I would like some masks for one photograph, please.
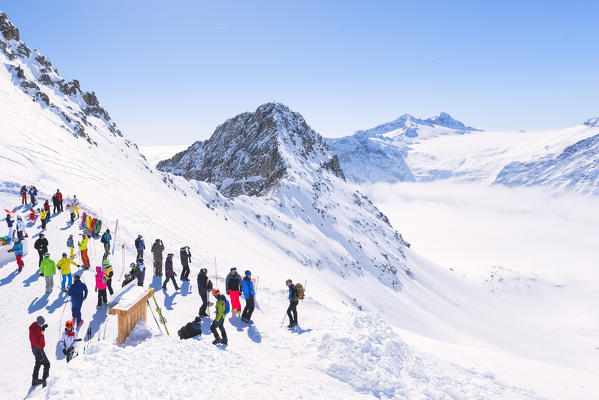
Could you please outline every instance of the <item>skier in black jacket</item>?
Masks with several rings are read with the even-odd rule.
[[[183,246],[180,250],[180,254],[181,264],[183,268],[182,271],[180,278],[183,281],[189,281],[188,277],[190,272],[189,263],[191,263],[191,255],[189,246]]]
[[[203,267],[197,277],[197,281],[198,291],[200,296],[202,300],[202,305],[200,308],[199,313],[200,317],[208,317],[208,314],[206,313],[207,305],[207,293],[213,289],[212,282],[208,279],[207,274],[207,269]]]
[[[45,237],[43,233],[41,234],[40,234],[38,239],[34,242],[34,248],[38,251],[39,257],[39,264],[41,267],[41,263],[44,257],[44,255],[48,250],[48,241]]]

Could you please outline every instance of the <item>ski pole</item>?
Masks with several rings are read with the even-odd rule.
[[[216,257],[215,260],[215,277],[217,288],[217,289],[219,288],[218,285],[218,279],[217,266]]]
[[[282,328],[285,321],[286,317],[287,319],[287,314],[285,311],[284,317],[281,323],[281,326]]]

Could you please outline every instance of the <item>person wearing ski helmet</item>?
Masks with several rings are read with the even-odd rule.
[[[251,271],[247,270],[244,277],[242,281],[242,289],[246,304],[244,308],[242,316],[242,320],[247,323],[254,323],[251,321],[251,317],[254,310],[254,298],[255,294],[254,287],[251,277]]]
[[[29,327],[29,336],[32,352],[35,358],[35,363],[32,376],[32,386],[36,386],[40,384],[44,387],[46,386],[46,381],[49,376],[50,364],[49,360],[45,352],[45,343],[44,330],[48,327],[43,316],[38,316],[35,322],[32,323]],[[44,367],[43,372],[42,379],[39,379],[39,370],[42,365]]]
[[[107,259],[103,261],[103,270],[107,278],[106,283],[109,295],[113,295],[112,282],[112,278],[114,274],[112,265],[108,259]]]
[[[211,325],[211,332],[213,333],[215,340],[211,343],[215,344],[227,344],[228,342],[227,335],[224,326],[225,317],[226,299],[224,295],[223,296],[217,288],[212,291],[213,296],[217,299],[215,306],[216,311],[216,315],[214,320]],[[221,335],[220,338],[217,331],[217,327],[220,331]]]
[[[22,259],[23,253],[23,241],[17,238],[14,242],[12,248],[7,251],[10,252],[14,252],[15,254],[16,261],[18,266],[18,272],[22,272],[21,271],[24,266],[24,263]]]
[[[53,277],[57,270],[56,265],[54,261],[50,259],[50,253],[46,252],[42,261],[40,265],[40,276],[43,276],[45,278],[46,286],[46,294],[52,293],[53,288]]]
[[[95,289],[98,294],[98,300],[97,309],[107,304],[107,298],[106,287],[107,287],[106,283],[107,279],[105,274],[100,266],[96,266],[96,274],[95,278],[96,282]]]
[[[241,290],[241,276],[237,273],[237,269],[234,267],[230,269],[230,273],[227,275],[225,283],[226,291],[230,298],[232,311],[232,316],[238,316],[241,314],[242,310],[239,298],[239,294]]]
[[[68,296],[70,296],[71,300],[72,316],[78,327],[79,327],[83,324],[83,320],[81,316],[81,309],[83,302],[87,298],[88,294],[88,289],[85,283],[82,282],[79,275],[75,275],[73,284],[71,286],[68,291]]]
[[[213,287],[212,282],[208,279],[207,272],[207,268],[201,268],[200,272],[197,277],[197,285],[199,294],[202,300],[202,304],[199,310],[199,317],[208,317],[208,314],[206,312],[208,304],[208,292],[212,291]]]
[[[62,351],[66,358],[67,364],[72,359],[74,354],[75,348],[75,343],[81,340],[77,338],[78,332],[74,328],[74,323],[72,320],[68,320],[65,324],[65,329],[62,334],[60,342],[63,346]]]
[[[183,246],[180,250],[180,258],[182,267],[182,272],[180,278],[183,281],[189,281],[189,274],[190,272],[189,263],[191,263],[191,255],[189,246]]]
[[[70,251],[70,256],[71,258],[74,257],[74,241],[73,234],[70,234],[68,239],[67,240],[66,244]]]
[[[70,266],[73,265],[78,267],[80,266],[67,256],[67,253],[63,253],[61,259],[57,263],[57,267],[61,272],[62,277],[61,284],[61,289],[66,292],[72,284],[72,275]],[[66,284],[68,280],[68,285]]]
[[[287,314],[289,318],[290,324],[287,326],[290,328],[297,326],[298,322],[297,321],[297,306],[299,301],[299,297],[297,289],[290,278],[286,282],[289,291],[288,296],[289,302],[289,306],[287,310]]]
[[[143,253],[145,249],[145,244],[143,240],[143,235],[139,234],[134,243],[137,251],[137,257],[136,261],[138,262],[143,259]]]

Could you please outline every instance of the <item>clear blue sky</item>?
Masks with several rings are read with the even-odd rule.
[[[587,1],[355,1],[191,1],[91,0],[35,1],[7,0],[0,7],[19,28],[23,40],[49,57],[65,79],[79,79],[84,90],[93,90],[124,133],[140,144],[182,144],[208,137],[219,123],[241,112],[252,111],[265,101],[279,101],[302,113],[310,125],[324,136],[342,136],[394,119],[405,112],[425,118],[444,110],[467,124],[489,130],[569,127],[599,114],[599,23],[599,2]]]

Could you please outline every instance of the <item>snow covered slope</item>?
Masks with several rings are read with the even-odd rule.
[[[96,309],[91,272],[78,271],[91,290],[82,310],[85,322],[80,332],[92,328],[92,345],[67,366],[56,342],[69,313],[68,299],[56,290],[47,296],[38,273],[36,253],[25,256],[25,269],[18,275],[14,261],[0,265],[0,338],[3,351],[0,361],[0,398],[21,399],[28,394],[33,362],[26,329],[38,314],[47,317],[46,349],[52,364],[49,386],[32,392],[29,398],[186,398],[199,391],[218,398],[261,395],[268,398],[510,398],[562,397],[565,392],[579,398],[593,398],[593,379],[578,379],[582,368],[595,378],[596,365],[570,359],[571,345],[566,339],[560,351],[549,351],[556,343],[546,326],[517,311],[518,304],[498,300],[475,285],[430,262],[400,242],[372,204],[349,188],[329,168],[308,168],[303,159],[285,158],[302,165],[292,165],[285,177],[264,195],[227,198],[211,183],[191,181],[152,169],[132,144],[111,129],[111,121],[85,112],[87,102],[34,82],[60,110],[79,119],[87,136],[76,136],[60,112],[23,89],[13,67],[20,64],[28,81],[34,81],[36,65],[30,59],[0,51],[0,166],[3,172],[0,193],[1,206],[23,215],[28,211],[19,205],[18,187],[22,184],[36,184],[44,201],[58,188],[68,197],[75,193],[82,202],[82,210],[100,217],[113,232],[117,221],[114,288],[120,286],[122,273],[134,258],[133,239],[142,232],[148,244],[160,237],[170,253],[187,244],[193,250],[192,277],[204,266],[222,290],[224,273],[232,266],[251,270],[258,279],[256,325],[250,328],[233,319],[225,321],[230,341],[227,349],[214,348],[205,337],[183,342],[159,334],[151,316],[147,326],[140,325],[126,347],[113,346],[117,322],[104,308]],[[171,333],[195,317],[200,303],[193,280],[178,292],[157,292],[156,299],[164,310]],[[307,283],[308,297],[299,307],[300,328],[291,333],[280,326],[287,304],[284,282],[288,278]],[[66,214],[54,215],[46,231],[52,259],[64,252],[67,235],[81,233],[80,227],[69,225]],[[358,257],[370,257],[384,247],[387,239],[400,262],[413,269],[412,280],[404,273],[374,269],[385,257],[364,261],[371,269],[346,266]],[[462,352],[477,351],[506,367],[498,371],[475,363],[449,363],[430,353],[455,346]],[[1,40],[10,50],[20,46],[14,28],[4,20]],[[100,243],[92,239],[90,249],[93,266],[101,261]],[[147,273],[145,282],[158,289],[163,280]],[[33,240],[41,228],[36,222],[26,228]],[[534,369],[541,378],[527,379],[520,372]],[[336,195],[320,195],[312,186],[319,183],[321,191]],[[352,231],[353,218],[360,223]]]
[[[334,153],[338,155],[340,163],[349,180],[356,183],[373,182],[415,181],[415,178],[410,168],[406,163],[406,158],[412,144],[440,136],[453,135],[461,135],[479,130],[465,125],[454,119],[448,113],[442,113],[434,117],[424,120],[405,114],[391,122],[383,124],[371,129],[358,131],[353,135],[338,139],[326,139],[328,145]]]
[[[269,103],[261,106],[253,113],[240,114],[219,126],[208,141],[195,143],[187,150],[157,164],[159,169],[179,175],[196,182],[203,181],[211,182],[226,197],[212,204],[259,234],[279,245],[281,249],[305,265],[321,269],[332,269],[342,276],[369,273],[397,290],[411,273],[405,261],[404,251],[407,244],[384,216],[369,199],[346,184],[336,156],[328,150],[321,136],[310,128],[301,115],[278,103]]]

